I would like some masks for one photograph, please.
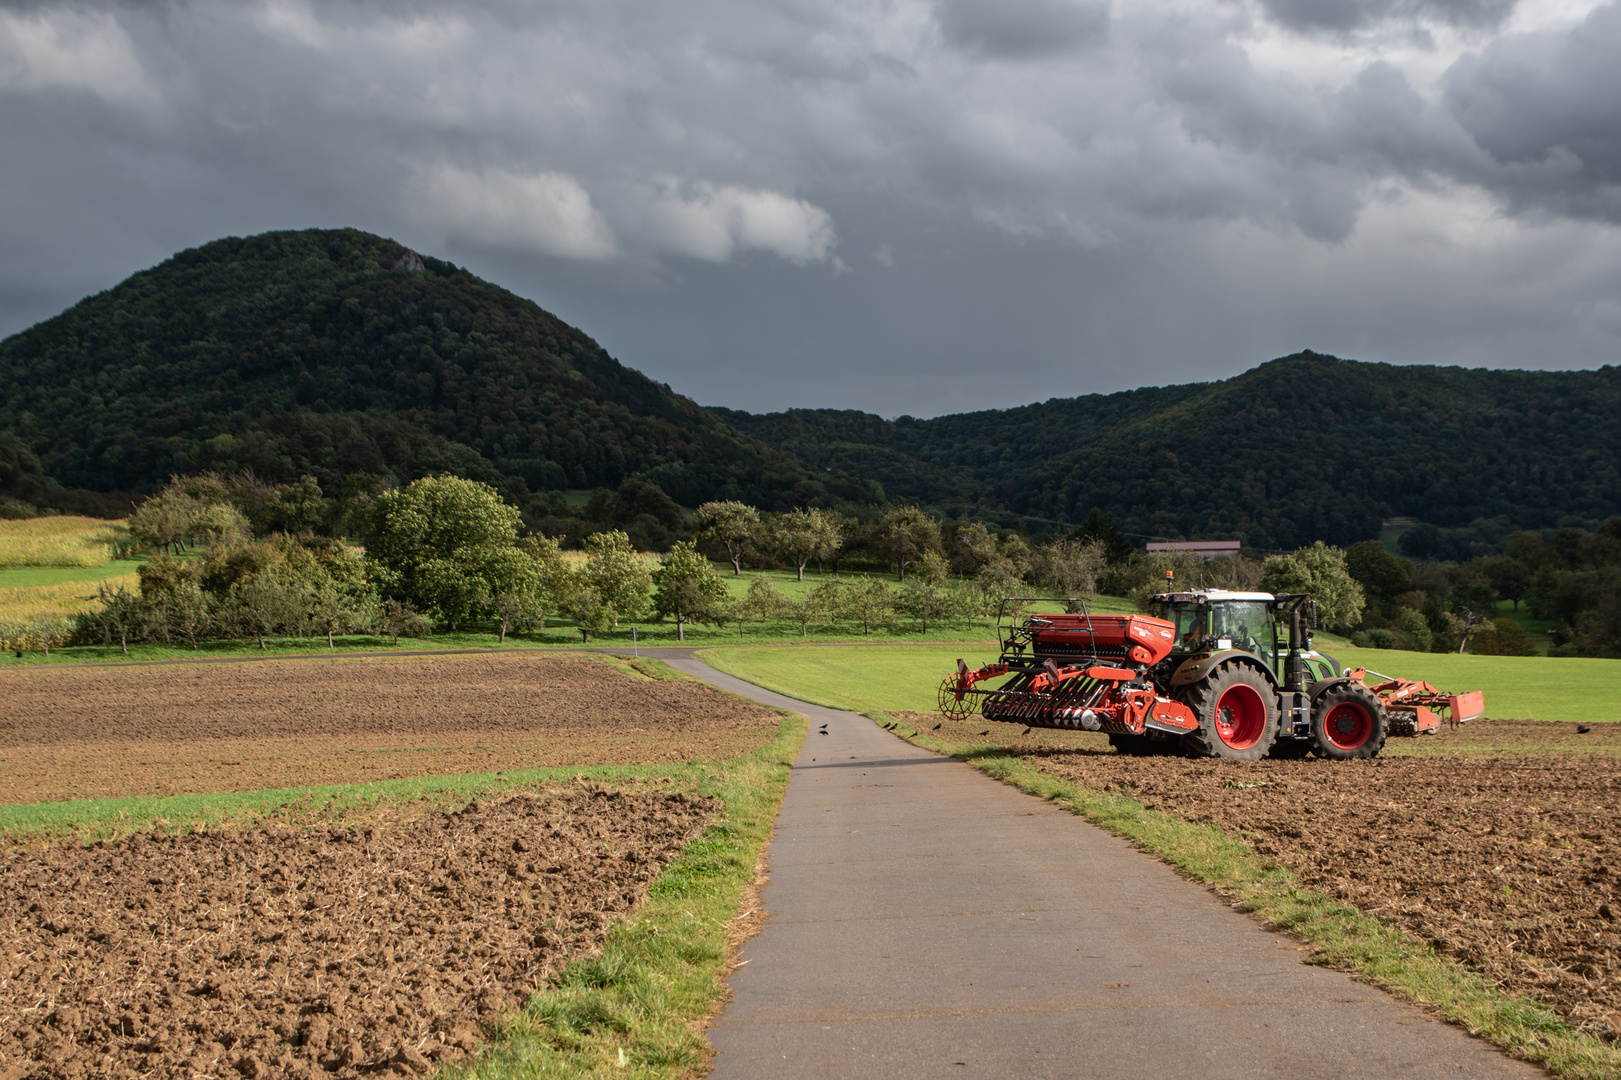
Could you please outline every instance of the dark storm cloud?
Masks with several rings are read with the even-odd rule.
[[[1572,222],[1613,219],[1617,169],[1616,7],[1601,8],[1576,27],[1497,33],[1507,5],[1393,2],[1317,8],[1241,0],[1166,0],[1114,6],[1058,0],[772,0],[415,4],[178,1],[165,4],[0,4],[0,330],[12,331],[185,246],[270,228],[357,225],[467,265],[577,322],[626,361],[705,401],[759,408],[828,403],[918,414],[1140,384],[1218,377],[1303,346],[1382,360],[1581,364],[1613,356],[1621,325],[1614,300],[1621,232]],[[1470,47],[1438,84],[1437,44],[1462,33]]]
[[[1568,32],[1525,34],[1497,40],[1480,53],[1462,58],[1447,75],[1446,103],[1458,122],[1497,167],[1487,181],[1521,209],[1621,220],[1621,63],[1621,6],[1611,3],[1592,12],[1582,25]]]
[[[1284,26],[1306,32],[1326,31],[1343,33],[1365,29],[1394,20],[1421,22],[1428,20],[1459,27],[1494,27],[1500,24],[1514,8],[1516,0],[1262,0],[1262,5],[1268,16]]]
[[[937,13],[944,38],[951,45],[990,56],[1021,57],[1056,55],[1071,52],[1086,45],[1098,43],[1106,37],[1109,19],[1108,3],[1078,3],[1073,0],[941,0]]]

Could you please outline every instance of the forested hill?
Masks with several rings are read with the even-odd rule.
[[[285,482],[310,473],[335,494],[349,473],[391,474],[401,481],[447,471],[497,484],[510,492],[619,485],[630,476],[650,480],[687,506],[713,498],[742,498],[765,508],[811,501],[863,501],[873,496],[865,486],[803,465],[737,432],[696,404],[614,360],[591,339],[530,302],[449,264],[355,230],[309,230],[224,239],[181,254],[0,343],[0,431],[10,429],[41,459],[45,472],[66,487],[141,492],[160,486],[171,473],[250,468],[266,481]]]
[[[1307,352],[1267,363],[1226,381],[1063,399],[1013,409],[894,421],[849,410],[800,410],[764,415],[715,410],[735,427],[818,468],[832,466],[879,480],[889,496],[1074,522],[1100,506],[1130,531],[1168,536],[1241,539],[1257,547],[1289,548],[1314,538],[1346,544],[1378,534],[1382,518],[1409,516],[1447,527],[1490,518],[1512,528],[1543,528],[1574,521],[1594,524],[1621,511],[1621,370],[1530,372],[1359,363]]]

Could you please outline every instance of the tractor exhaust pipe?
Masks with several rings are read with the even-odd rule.
[[[1290,612],[1289,641],[1289,650],[1285,662],[1285,679],[1286,689],[1292,692],[1304,692],[1307,687],[1306,669],[1301,654],[1303,636],[1301,615],[1298,606]]]

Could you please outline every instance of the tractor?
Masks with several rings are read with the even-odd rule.
[[[1337,661],[1314,650],[1311,633],[1317,623],[1317,606],[1309,595],[1199,589],[1161,593],[1150,600],[1155,614],[1094,614],[1075,598],[1008,598],[997,618],[1002,647],[999,661],[972,670],[959,658],[957,672],[941,681],[939,711],[958,719],[978,711],[987,719],[1039,727],[1104,732],[1118,751],[1131,754],[1178,753],[1250,761],[1268,757],[1372,758],[1391,736],[1437,732],[1444,718],[1456,725],[1484,714],[1483,694],[1446,694],[1427,684],[1358,670],[1342,671]],[[1030,604],[1063,604],[1064,612],[1025,614]]]

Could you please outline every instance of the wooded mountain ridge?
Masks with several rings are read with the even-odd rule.
[[[1287,549],[1317,539],[1344,545],[1379,534],[1382,520],[1400,516],[1494,535],[1570,524],[1592,527],[1621,510],[1621,369],[1609,365],[1595,371],[1520,371],[1364,363],[1304,352],[1266,363],[1228,380],[1059,399],[1017,408],[894,421],[850,410],[797,410],[761,415],[715,409],[730,425],[816,468],[833,468],[877,480],[890,498],[1075,524],[1099,506],[1129,531],[1159,537],[1237,538],[1255,547]]]
[[[0,343],[0,440],[19,461],[31,450],[44,473],[65,487],[100,492],[150,493],[176,473],[251,471],[270,484],[312,475],[333,496],[355,475],[401,482],[441,472],[487,481],[520,506],[558,508],[562,489],[618,488],[633,479],[653,484],[684,506],[731,498],[765,509],[827,505],[868,517],[886,505],[915,502],[955,517],[977,517],[1038,532],[1082,521],[1096,507],[1137,535],[1239,539],[1256,548],[1288,549],[1316,539],[1344,545],[1378,534],[1383,519],[1399,516],[1493,536],[1570,524],[1593,527],[1621,508],[1621,371],[1507,371],[1362,363],[1303,351],[1225,380],[1055,399],[1022,407],[921,419],[826,409],[760,414],[701,406],[610,357],[595,341],[530,302],[452,265],[357,230],[312,230],[223,239],[185,252]]]
[[[270,483],[313,475],[330,494],[342,491],[346,475],[391,476],[400,482],[445,472],[489,482],[518,502],[530,491],[618,486],[631,476],[647,479],[687,506],[712,498],[738,498],[769,508],[816,502],[859,502],[874,497],[864,484],[802,466],[720,421],[714,414],[610,357],[595,341],[528,301],[443,261],[417,254],[390,240],[346,228],[227,238],[182,253],[0,343],[0,422],[38,456],[45,472],[66,488],[149,493],[176,473],[249,469]]]

